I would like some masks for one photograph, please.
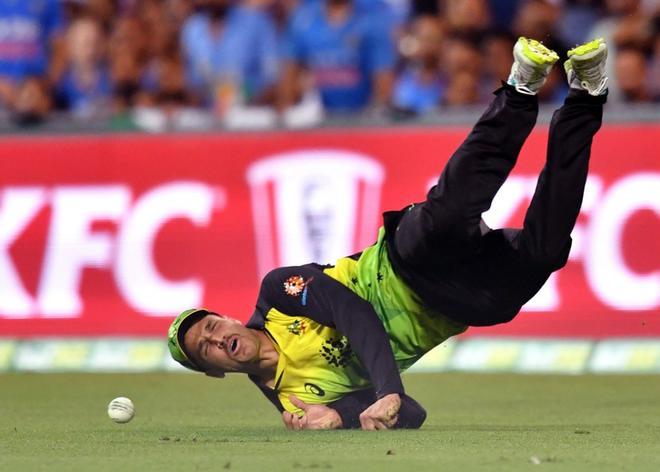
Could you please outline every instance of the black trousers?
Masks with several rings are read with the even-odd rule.
[[[538,112],[537,97],[518,93],[508,85],[495,92],[496,97],[465,140],[449,160],[438,182],[429,192],[425,201],[400,211],[385,213],[388,249],[395,271],[428,306],[459,322],[475,326],[491,325],[510,321],[527,301],[540,289],[552,272],[565,265],[571,245],[570,235],[580,210],[587,174],[592,140],[601,125],[605,96],[593,97],[584,92],[571,90],[562,107],[555,112],[550,126],[546,161],[521,229],[488,230],[481,218],[515,164],[522,146],[535,124]]]

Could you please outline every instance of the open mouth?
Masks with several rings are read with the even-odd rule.
[[[232,336],[229,340],[228,345],[228,349],[230,354],[232,355],[236,353],[238,349],[239,345],[238,336]]]

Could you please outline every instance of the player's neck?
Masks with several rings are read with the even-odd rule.
[[[265,332],[260,330],[255,330],[256,336],[260,339],[259,358],[259,362],[255,366],[255,371],[249,373],[256,375],[261,378],[263,383],[268,386],[275,381],[276,370],[279,358],[279,354],[273,342]]]

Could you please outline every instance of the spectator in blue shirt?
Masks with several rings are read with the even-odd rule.
[[[0,101],[6,106],[12,106],[17,91],[25,79],[37,77],[42,78],[46,77],[49,69],[49,57],[60,32],[62,28],[62,18],[59,0],[17,0],[0,2]]]
[[[367,15],[369,14],[377,16],[380,23],[387,22],[387,27],[391,29],[402,28],[409,18],[411,11],[411,2],[407,0],[353,0],[353,4],[356,12]],[[299,4],[308,5],[314,3],[322,5],[325,0],[301,0]]]
[[[108,68],[102,59],[103,35],[100,24],[91,18],[81,18],[73,21],[67,30],[66,39],[67,61],[66,69],[56,88],[56,97],[60,106],[70,111],[76,116],[86,118],[101,113],[104,107],[109,105],[112,88],[111,86]]]
[[[443,31],[442,24],[436,16],[426,15],[414,20],[412,27],[412,34],[404,39],[404,51],[408,56],[408,63],[398,76],[395,85],[393,96],[393,104],[398,110],[418,114],[429,112],[440,104],[446,87],[446,81],[441,71],[441,62],[443,42]]]
[[[309,72],[318,91],[325,109],[332,112],[349,112],[363,109],[369,105],[383,106],[389,102],[392,88],[392,72],[395,61],[395,55],[392,38],[386,22],[382,22],[379,17],[358,12],[350,0],[328,0],[303,5],[292,17],[286,39],[284,55],[285,63],[280,90],[280,108],[285,109],[292,105],[303,92],[304,70]]]
[[[234,3],[230,0],[196,0],[197,13],[188,18],[184,24],[181,36],[181,43],[186,69],[186,76],[189,87],[197,93],[205,103],[214,105],[219,108],[224,108],[230,102],[262,103],[273,97],[274,85],[277,79],[279,55],[274,24],[267,14],[261,10]]]

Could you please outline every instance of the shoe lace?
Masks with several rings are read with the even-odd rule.
[[[544,79],[546,75],[546,71],[547,67],[541,66],[534,66],[521,61],[515,61],[512,68],[512,74],[518,84],[517,88],[530,92],[534,89],[537,88]]]
[[[579,81],[581,86],[590,92],[596,94],[602,92],[605,88],[608,80],[605,72],[606,56],[602,55],[597,60],[583,61],[572,61],[573,70]]]

